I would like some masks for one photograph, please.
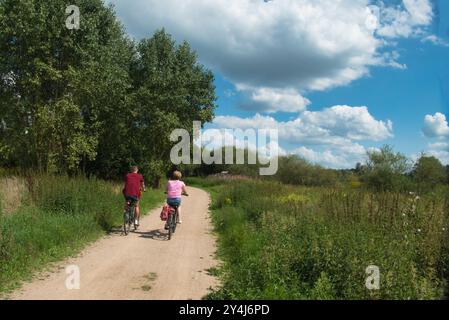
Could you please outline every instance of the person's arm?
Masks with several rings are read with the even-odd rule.
[[[142,175],[141,185],[141,189],[142,191],[146,191],[146,188],[143,176]]]
[[[186,188],[186,186],[184,183],[182,187],[182,192],[184,195],[188,195]]]

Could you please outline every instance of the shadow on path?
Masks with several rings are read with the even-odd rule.
[[[137,231],[134,233],[139,234],[140,234],[140,237],[145,238],[147,238],[160,241],[166,241],[168,240],[166,231],[161,229],[157,229],[147,232],[141,232]]]

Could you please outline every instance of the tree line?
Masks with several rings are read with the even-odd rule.
[[[79,0],[71,2],[80,8],[80,29],[69,30],[65,25],[67,2],[60,0],[0,0],[0,166],[51,172],[76,173],[80,171],[107,179],[120,177],[129,165],[137,164],[156,185],[170,165],[169,158],[172,143],[169,139],[170,132],[175,128],[182,128],[192,132],[192,121],[208,122],[213,119],[216,99],[213,73],[198,62],[197,56],[186,41],[178,45],[164,29],[156,31],[151,37],[136,41],[129,38],[117,18],[112,6],[107,6],[100,0]]]
[[[354,169],[331,169],[312,163],[297,155],[280,156],[278,160],[279,164],[277,173],[273,176],[263,178],[293,185],[334,187],[335,186],[350,186],[356,188],[367,188],[371,190],[382,192],[415,192],[424,193],[429,192],[440,186],[449,184],[449,165],[443,165],[440,160],[433,156],[423,153],[415,162],[403,154],[394,150],[392,146],[386,145],[379,149],[367,152],[367,160],[363,163],[357,163]],[[190,175],[199,176],[205,176],[214,175],[225,171],[230,175],[240,175],[259,179],[259,168],[262,164],[258,163],[254,165],[217,164],[213,165],[182,165],[178,167]],[[247,159],[249,151],[245,149],[245,158]],[[234,147],[234,155],[236,150]]]

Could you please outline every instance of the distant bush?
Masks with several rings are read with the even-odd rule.
[[[362,172],[362,178],[368,187],[377,191],[410,191],[412,188],[412,182],[406,174],[411,171],[411,164],[409,159],[402,154],[394,152],[392,147],[388,145],[384,145],[378,152],[377,150],[368,152],[368,161]]]
[[[274,177],[277,180],[285,184],[309,186],[333,186],[337,184],[339,177],[337,170],[326,169],[318,165],[314,165],[302,158],[294,155],[279,158],[279,169],[277,173]]]
[[[428,192],[430,191],[439,185],[447,183],[446,169],[437,158],[423,154],[417,161],[414,166],[413,170],[412,175],[417,185],[418,192]]]

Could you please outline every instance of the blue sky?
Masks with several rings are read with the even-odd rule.
[[[449,127],[447,123],[449,112],[449,0],[393,0],[389,1],[349,0],[276,0],[266,3],[261,0],[218,0],[211,2],[196,0],[175,1],[137,0],[132,1],[110,0],[115,5],[118,16],[131,36],[137,39],[151,36],[155,30],[163,27],[178,41],[187,40],[198,53],[200,61],[213,71],[216,77],[218,101],[217,118],[209,127],[224,128],[260,128],[275,127],[279,129],[279,146],[283,153],[298,154],[313,162],[336,168],[348,168],[365,159],[367,151],[388,143],[412,158],[422,152],[437,156],[443,162],[449,165]]]

